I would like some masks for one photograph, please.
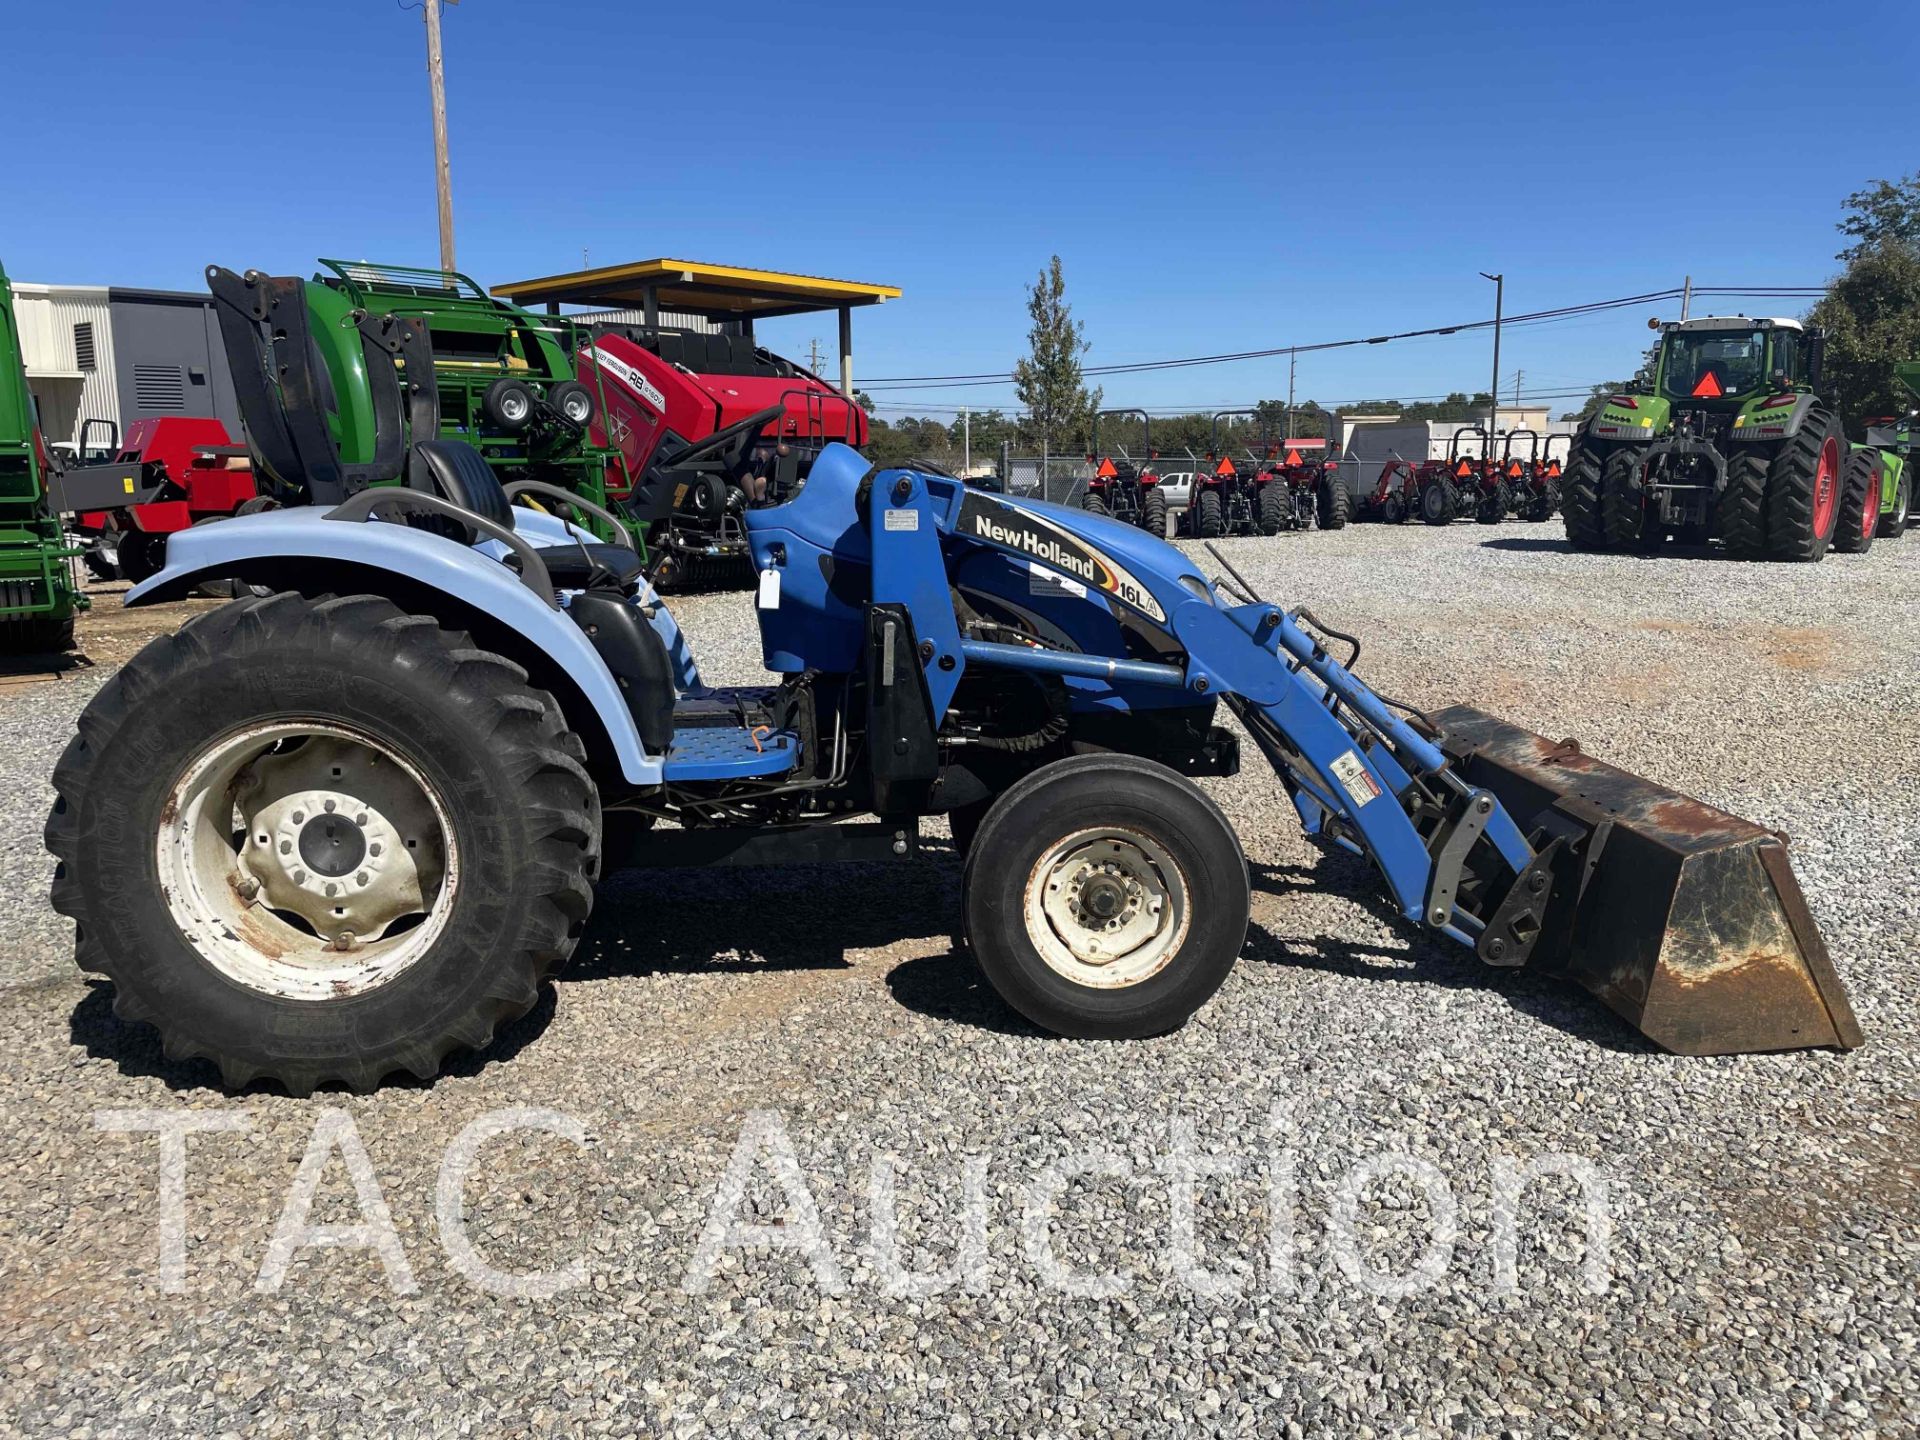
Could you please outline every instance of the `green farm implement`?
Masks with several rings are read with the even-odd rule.
[[[39,432],[33,400],[25,378],[10,282],[0,270],[0,652],[11,654],[63,651],[72,647],[75,615],[89,604],[79,590],[75,565],[80,551],[68,543],[46,494],[52,464]]]

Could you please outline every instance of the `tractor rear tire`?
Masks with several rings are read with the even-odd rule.
[[[1498,524],[1506,520],[1512,508],[1511,492],[1504,479],[1496,482],[1492,490],[1483,495],[1478,504],[1475,518],[1479,524]]]
[[[1409,507],[1404,495],[1398,488],[1389,491],[1382,503],[1381,516],[1384,523],[1395,524],[1404,524],[1409,518]]]
[[[1429,481],[1421,490],[1419,500],[1420,518],[1427,524],[1437,526],[1450,525],[1458,512],[1459,500],[1455,488],[1449,479],[1442,477]]]
[[[1163,540],[1167,538],[1168,505],[1165,497],[1156,487],[1149,490],[1141,504],[1140,517],[1140,526],[1156,538]]]
[[[596,790],[556,701],[510,662],[378,596],[314,600],[284,592],[203,613],[138,653],[91,701],[53,775],[57,798],[44,835],[57,861],[51,904],[75,921],[77,964],[112,980],[116,1016],[156,1027],[168,1059],[209,1058],[230,1089],[270,1078],[298,1096],[335,1081],[368,1091],[396,1069],[430,1079],[453,1048],[486,1049],[499,1028],[533,1008],[544,982],[572,953],[588,916],[599,865],[601,814]]]
[[[1257,501],[1258,529],[1261,534],[1270,536],[1275,534],[1288,523],[1289,512],[1284,483],[1276,480],[1268,482],[1260,488]]]
[[[1834,550],[1841,553],[1864,554],[1870,550],[1879,530],[1881,517],[1880,504],[1882,485],[1878,451],[1863,448],[1850,454],[1842,466],[1840,482],[1840,507],[1832,544]]]
[[[1767,484],[1767,555],[1773,560],[1813,563],[1822,559],[1832,541],[1839,517],[1843,435],[1836,415],[1818,407],[1809,413],[1800,431],[1782,445],[1773,458]]]
[[[1618,549],[1639,546],[1645,533],[1646,500],[1645,467],[1639,452],[1633,449],[1620,449],[1609,456],[1602,474],[1600,493],[1600,523],[1603,538],[1608,547]]]
[[[962,883],[963,922],[968,941],[986,979],[1010,1006],[1045,1031],[1082,1039],[1129,1039],[1161,1034],[1183,1025],[1222,985],[1244,942],[1251,908],[1247,863],[1231,824],[1205,792],[1172,770],[1135,756],[1109,753],[1074,756],[1045,765],[1016,782],[994,802],[968,852]]]
[[[1109,507],[1106,500],[1100,493],[1090,490],[1083,495],[1082,506],[1083,510],[1091,514],[1104,516],[1110,513]]]
[[[1770,454],[1766,451],[1743,447],[1736,449],[1728,464],[1726,485],[1715,500],[1715,525],[1728,556],[1741,559],[1761,559],[1765,553],[1766,517],[1766,489]]]
[[[1207,539],[1220,538],[1225,530],[1223,498],[1217,490],[1209,489],[1201,492],[1195,503],[1196,533],[1201,538]]]
[[[1352,497],[1344,481],[1337,477],[1323,478],[1318,488],[1317,501],[1317,521],[1322,530],[1338,530],[1345,527],[1351,514]]]
[[[1879,532],[1881,539],[1900,539],[1908,526],[1908,513],[1912,503],[1913,461],[1909,458],[1903,466],[1893,505],[1882,514]]]
[[[1530,497],[1525,503],[1524,516],[1528,521],[1538,523],[1549,519],[1561,508],[1561,491],[1558,481],[1549,479],[1541,490]]]
[[[1607,547],[1600,517],[1600,490],[1606,456],[1602,450],[1583,442],[1573,448],[1566,471],[1561,508],[1568,541],[1576,550],[1595,551]]]

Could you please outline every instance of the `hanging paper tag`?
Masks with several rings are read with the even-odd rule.
[[[757,598],[757,607],[766,610],[778,609],[780,602],[780,575],[778,570],[770,567],[761,571],[759,575]]]

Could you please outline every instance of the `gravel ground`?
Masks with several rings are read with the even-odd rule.
[[[45,907],[45,779],[79,709],[130,643],[132,617],[89,617],[96,665],[3,690],[5,956],[0,957],[0,1428],[32,1433],[1014,1433],[1906,1435],[1920,1425],[1916,1343],[1920,786],[1911,718],[1920,706],[1920,539],[1808,568],[1570,555],[1547,529],[1457,525],[1231,541],[1227,553],[1264,590],[1368,636],[1363,674],[1416,703],[1465,699],[1792,834],[1796,866],[1869,1037],[1862,1051],[1698,1060],[1656,1054],[1589,997],[1526,974],[1495,973],[1388,920],[1364,871],[1307,847],[1267,774],[1211,783],[1255,864],[1254,928],[1234,977],[1187,1029],[1145,1044],[1079,1044],[1036,1035],[986,993],[951,938],[958,874],[948,853],[894,869],[797,869],[613,881],[567,977],[485,1060],[368,1097],[222,1096],[203,1066],[170,1064],[71,968],[69,927]],[[316,1124],[335,1107],[352,1118],[416,1288],[398,1293],[374,1250],[306,1249],[275,1284],[268,1243]],[[540,1299],[491,1294],[444,1248],[432,1198],[445,1151],[469,1121],[509,1105],[551,1106],[579,1119],[585,1143],[526,1133],[490,1142],[465,1187],[467,1233],[489,1264],[527,1274],[580,1259],[583,1282]],[[198,1135],[189,1147],[184,1288],[162,1288],[156,1141],[95,1131],[94,1112],[128,1107],[240,1118],[251,1133]],[[753,1111],[790,1140],[821,1225],[818,1251],[773,1162],[754,1167],[739,1215],[767,1225],[758,1242],[695,1264],[710,1203]],[[987,1242],[978,1280],[907,1295],[868,1250],[874,1158],[897,1162],[900,1263],[923,1272],[950,1266],[962,1225],[964,1164],[984,1164]],[[1558,1154],[1590,1161],[1613,1223],[1605,1250],[1588,1249],[1574,1180],[1547,1178],[1527,1192],[1512,1283],[1498,1283],[1497,1167]],[[754,679],[758,654],[744,597],[696,597],[678,607],[714,681]],[[321,1178],[314,1222],[359,1221],[347,1164],[336,1154]],[[1201,1156],[1242,1162],[1176,1207],[1180,1131]],[[1402,1151],[1435,1167],[1425,1188],[1355,1168]],[[1021,1225],[1030,1204],[1045,1216],[1063,1283]],[[1110,1167],[1043,1188],[1051,1166],[1092,1154]],[[1181,1232],[1203,1253],[1214,1283],[1167,1258]],[[1414,1277],[1391,1295],[1371,1275]]]

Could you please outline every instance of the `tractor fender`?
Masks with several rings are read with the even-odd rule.
[[[1769,406],[1764,403],[1769,397],[1758,397],[1743,407],[1730,431],[1730,439],[1739,442],[1774,442],[1796,435],[1804,425],[1808,416],[1821,401],[1815,395],[1804,393],[1795,396],[1790,405]]]
[[[1663,397],[1644,394],[1624,394],[1612,398],[1590,419],[1584,433],[1588,439],[1612,443],[1649,441],[1666,432],[1670,424],[1672,403]],[[1623,398],[1632,402],[1631,407],[1616,402]]]
[[[664,756],[648,754],[615,679],[586,636],[563,611],[549,606],[508,568],[481,551],[422,529],[381,522],[329,521],[318,507],[301,507],[234,518],[176,533],[169,540],[165,568],[127,592],[128,607],[184,598],[206,580],[233,578],[261,585],[296,588],[311,577],[324,589],[385,593],[407,608],[433,610],[436,596],[453,603],[444,609],[483,618],[512,642],[508,657],[537,673],[535,681],[555,690],[574,729],[596,728],[628,784],[647,787],[662,782]]]

